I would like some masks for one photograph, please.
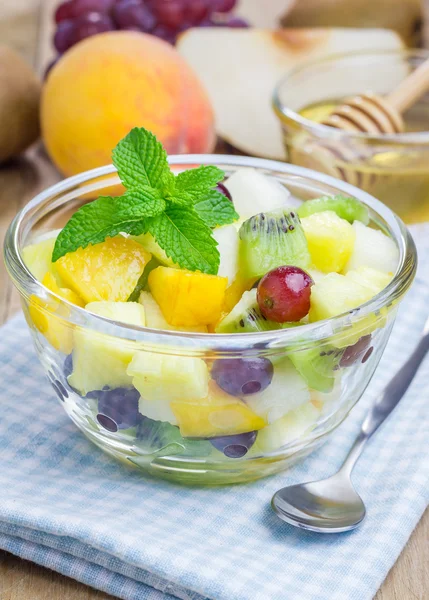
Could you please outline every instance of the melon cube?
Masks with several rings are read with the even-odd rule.
[[[362,267],[369,267],[393,275],[396,271],[399,261],[399,252],[395,242],[381,231],[373,229],[364,225],[358,221],[353,222],[353,228],[355,232],[355,242],[353,251],[344,269],[344,273]]]

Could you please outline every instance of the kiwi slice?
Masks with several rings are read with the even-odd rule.
[[[243,333],[267,331],[280,328],[280,324],[269,321],[262,315],[259,309],[257,301],[257,290],[253,289],[245,292],[240,300],[226,317],[220,321],[216,328],[216,333]]]
[[[311,389],[326,393],[332,391],[335,381],[335,371],[338,367],[344,350],[331,347],[324,347],[322,348],[313,348],[306,350],[296,352],[288,355],[297,370]]]
[[[327,196],[307,201],[302,204],[298,209],[298,214],[300,218],[307,217],[317,212],[329,211],[334,211],[338,216],[352,223],[356,220],[360,221],[366,225],[369,223],[369,213],[367,207],[355,198],[341,195],[337,195],[333,197]]]
[[[298,215],[295,210],[287,209],[278,209],[271,212],[257,214],[243,223],[239,231],[240,239],[239,257],[241,270],[245,278],[258,278],[275,268],[282,265],[291,265],[306,268],[310,266],[310,256],[307,241]]]

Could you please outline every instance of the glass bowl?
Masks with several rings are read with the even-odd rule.
[[[429,50],[404,49],[392,51],[365,51],[334,55],[299,67],[289,72],[278,85],[273,95],[273,107],[282,125],[284,143],[288,160],[294,164],[314,169],[342,179],[368,192],[386,204],[408,223],[429,220],[429,94],[424,95],[404,116],[406,132],[394,135],[370,135],[363,133],[353,134],[319,124],[345,97],[365,92],[369,90],[381,95],[387,94],[429,57]]]
[[[5,244],[5,261],[10,275],[20,294],[23,308],[39,359],[65,411],[85,435],[108,454],[149,474],[189,484],[216,484],[248,481],[275,473],[292,465],[318,447],[342,421],[361,396],[374,372],[390,334],[399,302],[412,282],[416,267],[415,246],[405,226],[387,207],[366,193],[323,174],[279,162],[254,158],[212,155],[170,157],[171,168],[179,170],[202,164],[215,164],[229,174],[241,168],[253,167],[282,183],[292,192],[294,200],[305,200],[324,195],[342,193],[355,196],[369,207],[372,222],[393,238],[399,250],[400,260],[398,270],[387,287],[369,302],[336,318],[285,330],[240,334],[210,334],[163,331],[121,324],[90,313],[53,294],[31,275],[23,261],[22,251],[26,245],[63,226],[73,211],[91,198],[120,191],[119,179],[112,165],[67,179],[38,195],[15,218],[8,231]],[[274,369],[273,381],[265,391],[259,394],[258,415],[254,412],[255,395],[246,396],[246,400],[220,394],[210,379],[210,369],[242,365],[243,359],[269,359]],[[156,400],[141,400],[128,370],[132,360],[135,372],[149,367],[156,371],[162,361],[164,375],[155,388]],[[180,411],[184,412],[189,426],[184,438],[175,423]],[[194,400],[195,384],[204,386],[206,397]],[[237,438],[223,436],[250,430],[254,432]],[[115,414],[105,410],[106,402],[115,402]],[[297,371],[309,368],[305,379]],[[182,373],[192,373],[193,377],[183,380]]]

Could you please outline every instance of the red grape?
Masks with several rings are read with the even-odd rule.
[[[111,18],[106,15],[95,13],[84,14],[73,22],[76,29],[74,44],[88,37],[101,33],[114,30],[115,28],[114,24]]]
[[[153,6],[154,12],[160,23],[168,27],[179,30],[184,22],[186,21],[185,16],[185,8],[183,0],[157,0]]]
[[[120,29],[127,29],[133,27],[146,32],[151,32],[156,24],[156,20],[153,14],[145,4],[143,4],[142,0],[122,0],[113,8],[113,18]]]
[[[212,0],[213,7],[214,11],[222,13],[227,13],[234,9],[237,3],[237,0]]]
[[[191,25],[196,25],[200,23],[207,17],[209,13],[209,9],[208,0],[187,0],[185,8],[185,16]]]
[[[248,22],[238,17],[231,17],[223,24],[226,26],[230,28],[249,28],[250,26]]]
[[[298,321],[307,315],[310,309],[310,304],[311,286],[314,284],[312,278],[304,271],[298,267],[292,266],[280,266],[266,274],[261,280],[258,285],[257,292],[257,299],[260,310],[264,317],[272,321],[281,323],[291,321]]]
[[[76,27],[74,22],[70,20],[66,20],[61,22],[60,22],[54,36],[54,45],[56,49],[59,53],[62,53],[69,49],[75,42],[76,36]]]
[[[90,12],[107,13],[111,10],[116,0],[69,0],[59,5],[55,14],[55,19],[57,23],[69,19],[74,19]]]

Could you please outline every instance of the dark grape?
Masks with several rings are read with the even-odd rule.
[[[66,358],[64,362],[63,371],[66,378],[67,378],[72,374],[73,370],[73,359],[72,354],[69,354]]]
[[[43,77],[44,81],[47,78],[50,72],[55,65],[58,61],[60,57],[57,57],[49,63],[45,70]]]
[[[107,14],[112,8],[116,0],[69,0],[59,5],[55,13],[55,21],[59,23],[65,20],[74,19],[88,13],[93,12],[103,13]]]
[[[114,389],[105,389],[88,394],[87,397],[98,399],[98,408],[97,421],[104,427],[110,431],[121,429],[125,429],[137,426],[141,419],[141,416],[138,410],[139,396],[138,391],[133,388],[118,388]],[[113,429],[112,421],[115,425],[117,429]]]
[[[153,5],[154,13],[160,23],[161,24],[176,30],[179,30],[186,21],[185,14],[185,4],[183,0],[157,0]]]
[[[227,13],[234,9],[237,3],[237,0],[212,0],[212,2],[213,10],[217,12],[223,13]]]
[[[140,0],[122,0],[113,8],[113,17],[117,25],[121,29],[126,29],[135,28],[141,31],[147,32],[151,32],[154,28],[156,24],[156,18],[147,6]]]
[[[373,352],[374,348],[372,347],[370,347],[366,352],[361,361],[363,365],[369,359]]]
[[[253,445],[257,436],[257,430],[245,433],[227,436],[221,436],[210,439],[211,444],[218,450],[222,452],[229,458],[240,458],[244,456]]]
[[[209,14],[209,0],[187,0],[185,7],[185,18],[191,25],[195,25],[200,24],[203,20],[207,18]]]
[[[362,358],[365,353],[368,349],[371,339],[371,335],[369,334],[364,336],[363,336],[354,344],[345,348],[339,364],[341,368],[342,367],[347,367],[351,366],[356,362]]]
[[[75,42],[76,38],[76,27],[74,22],[69,20],[60,22],[54,36],[54,45],[56,49],[59,53],[62,53],[69,49]]]
[[[160,24],[153,29],[152,34],[169,43],[173,45],[176,41],[177,35],[175,31],[170,28],[164,25]]]
[[[249,28],[250,24],[245,20],[238,17],[231,17],[223,24],[226,26],[230,28]]]
[[[239,358],[235,359],[218,359],[214,362],[211,374],[218,386],[228,393],[236,396],[240,396],[252,394],[260,392],[267,388],[271,382],[273,375],[273,367],[272,362],[265,358]]]
[[[257,292],[257,300],[261,312],[268,320],[280,323],[298,321],[307,315],[310,309],[310,302],[311,288],[313,281],[311,277],[299,267],[289,266],[280,266],[266,274],[261,280],[258,285]]]
[[[84,39],[100,33],[114,30],[115,28],[113,21],[109,16],[94,12],[83,15],[75,20],[74,23],[76,30],[74,44]]]
[[[229,191],[223,183],[218,183],[216,187],[216,190],[223,194],[226,198],[232,202],[232,197]]]

